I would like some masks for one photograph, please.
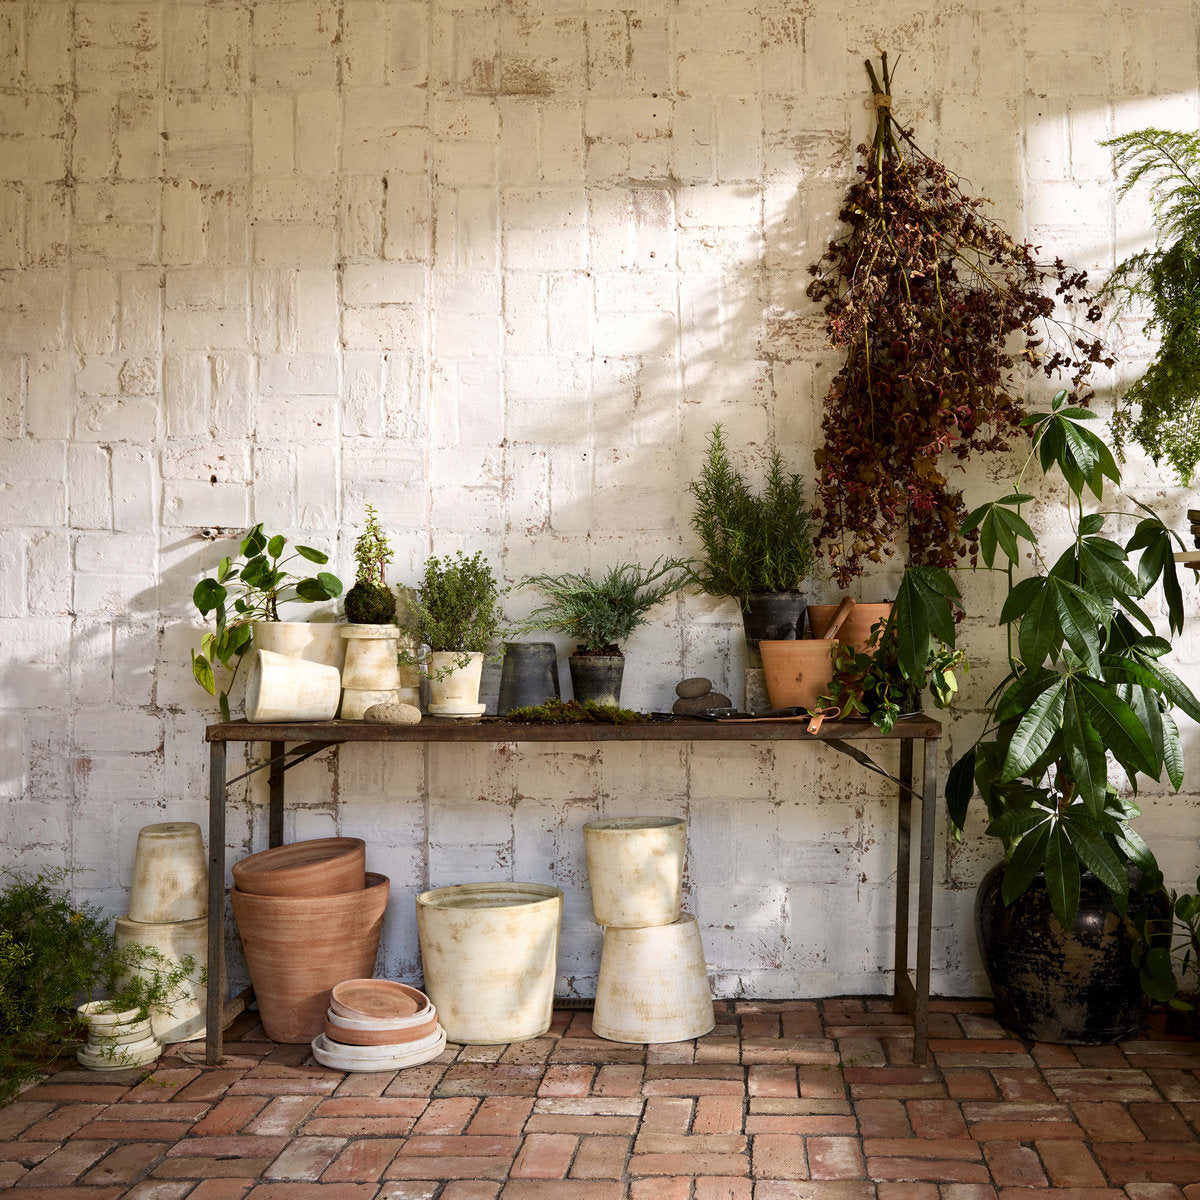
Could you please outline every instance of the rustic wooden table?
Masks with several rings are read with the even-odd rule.
[[[261,770],[269,771],[269,846],[282,843],[285,771],[316,754],[347,742],[568,743],[635,742],[792,742],[828,745],[892,780],[898,789],[895,945],[893,999],[897,1007],[912,1014],[914,1022],[914,1062],[923,1063],[927,1056],[937,777],[936,756],[941,724],[920,714],[897,722],[888,735],[865,721],[825,722],[816,733],[808,733],[806,719],[713,721],[679,718],[620,726],[595,724],[564,726],[522,724],[491,718],[474,723],[425,716],[416,726],[376,725],[353,721],[254,723],[241,720],[207,726],[206,740],[210,745],[208,986],[207,1064],[219,1063],[223,1050],[223,1020],[212,1015],[224,1013],[220,968],[225,925],[226,803],[228,786]],[[909,970],[909,926],[911,907],[911,841],[913,796],[921,801],[915,972]],[[229,742],[265,742],[271,746],[267,760],[230,779],[226,777],[226,753]],[[883,770],[854,742],[897,741],[901,744],[899,776]],[[924,746],[920,790],[914,786],[914,745]]]

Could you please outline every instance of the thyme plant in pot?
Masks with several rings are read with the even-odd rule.
[[[619,645],[637,628],[645,623],[645,613],[681,588],[687,580],[687,563],[680,560],[659,558],[649,567],[622,562],[595,579],[588,573],[545,574],[527,577],[521,585],[541,589],[549,598],[547,603],[534,610],[524,623],[526,628],[560,629],[578,641],[576,652],[568,658],[575,701],[618,706],[625,659]]]
[[[1130,513],[1103,508],[1105,480],[1120,485],[1121,474],[1105,441],[1086,426],[1094,413],[1072,405],[1059,391],[1050,410],[1025,419],[1034,436],[1030,456],[1012,491],[973,511],[966,524],[977,531],[985,565],[1004,562],[1010,586],[998,619],[1007,633],[1008,673],[991,698],[985,731],[951,770],[945,790],[953,825],[963,828],[972,796],[979,794],[988,818],[987,833],[1003,841],[1006,858],[983,881],[977,903],[977,928],[1001,1023],[1026,1037],[1052,1042],[1099,1043],[1130,1036],[1142,1026],[1142,1008],[1129,899],[1147,885],[1156,887],[1160,873],[1148,847],[1131,826],[1139,811],[1111,773],[1109,754],[1135,794],[1139,777],[1182,786],[1184,763],[1173,707],[1200,720],[1200,702],[1164,661],[1173,648],[1146,613],[1147,601],[1162,599],[1172,635],[1183,630],[1183,602],[1172,554],[1172,534],[1151,510],[1140,504]],[[1062,477],[1073,540],[1054,561],[1049,560],[1020,510],[1033,498],[1021,490],[1025,473],[1035,464]],[[1033,576],[1016,579],[1024,542],[1036,566]],[[1109,522],[1133,523],[1123,543],[1105,535]]]
[[[193,677],[211,695],[218,696],[223,720],[230,719],[229,696],[243,658],[252,648],[307,658],[340,668],[342,642],[333,625],[326,631],[316,624],[281,622],[280,607],[290,602],[317,603],[342,594],[342,582],[330,572],[320,571],[311,576],[297,577],[287,567],[298,558],[322,567],[328,560],[328,554],[301,544],[285,556],[288,541],[281,535],[266,535],[260,522],[240,541],[240,559],[221,558],[215,575],[202,579],[195,587],[192,599],[201,616],[211,622],[211,628],[202,636],[200,653],[192,652]],[[266,626],[289,637],[285,644],[269,637]],[[229,677],[219,687],[217,678],[218,669]]]
[[[692,526],[701,541],[701,556],[689,566],[689,582],[704,594],[736,598],[741,609],[748,647],[755,649],[761,639],[784,640],[801,636],[807,599],[803,591],[812,569],[814,558],[812,516],[802,475],[787,470],[778,449],[771,452],[761,490],[756,492],[746,478],[731,462],[720,423],[709,434],[705,459],[699,477],[688,485],[694,500]]]
[[[420,639],[429,649],[426,666],[430,689],[429,712],[434,715],[465,718],[481,715],[486,706],[477,702],[484,655],[492,649],[500,630],[502,615],[499,603],[500,591],[495,575],[480,551],[469,557],[458,551],[453,557],[430,556],[413,604]]]

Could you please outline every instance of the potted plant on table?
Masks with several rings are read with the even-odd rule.
[[[222,558],[215,575],[202,579],[195,587],[192,600],[202,616],[213,624],[202,638],[200,652],[191,654],[194,679],[211,695],[218,696],[223,720],[230,720],[229,696],[244,656],[253,648],[314,659],[340,668],[342,642],[334,625],[327,628],[310,623],[280,621],[280,605],[291,602],[318,603],[342,594],[342,581],[326,570],[307,577],[296,577],[286,568],[298,558],[319,566],[329,562],[327,553],[300,544],[286,557],[287,540],[281,535],[266,535],[260,522],[240,542],[240,559]],[[228,672],[228,681],[219,688],[216,675],[218,667]]]
[[[430,688],[429,712],[434,715],[456,717],[479,716],[486,706],[477,702],[484,655],[492,649],[501,629],[500,588],[493,572],[480,551],[469,557],[459,550],[453,558],[432,556],[426,561],[424,577],[418,588],[413,606],[421,641],[429,648],[426,667]]]
[[[616,564],[597,579],[586,573],[543,574],[527,577],[521,584],[546,592],[549,601],[531,613],[522,628],[560,629],[579,642],[575,653],[568,658],[575,701],[618,706],[625,659],[619,645],[637,628],[645,623],[647,612],[685,585],[688,564],[680,560],[659,558],[648,568],[628,563]]]
[[[1109,754],[1135,790],[1139,776],[1182,785],[1184,764],[1173,707],[1200,720],[1200,702],[1164,662],[1172,648],[1142,607],[1149,596],[1162,597],[1171,634],[1183,630],[1183,603],[1172,554],[1172,534],[1151,510],[1087,512],[1086,491],[1101,505],[1106,479],[1119,485],[1122,476],[1106,443],[1085,425],[1095,414],[1071,405],[1059,391],[1050,411],[1026,418],[1034,440],[1025,471],[1036,461],[1044,472],[1055,468],[1063,478],[1073,541],[1051,562],[1020,512],[1032,498],[1021,490],[1025,470],[1010,492],[972,512],[967,523],[978,530],[981,554],[990,568],[1002,554],[1010,586],[999,617],[1008,637],[1008,672],[989,703],[986,729],[951,770],[945,790],[953,825],[963,828],[972,796],[978,793],[988,816],[987,832],[1005,845],[1005,859],[983,880],[977,906],[977,931],[1002,1024],[1035,1040],[1090,1043],[1117,1040],[1138,1031],[1143,1017],[1137,966],[1131,962],[1138,935],[1128,916],[1131,894],[1160,885],[1160,873],[1150,850],[1131,826],[1139,811],[1110,776]],[[1134,522],[1124,545],[1104,535],[1110,518]],[[1033,555],[1035,574],[1016,579],[1024,541]]]

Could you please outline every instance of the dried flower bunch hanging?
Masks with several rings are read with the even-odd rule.
[[[1018,374],[1031,369],[1069,383],[1070,403],[1086,403],[1093,393],[1088,380],[1095,363],[1113,363],[1101,343],[1070,323],[1071,314],[1088,323],[1101,317],[1084,273],[1057,261],[1047,266],[1035,260],[1035,246],[1018,242],[982,212],[985,201],[965,195],[955,174],[923,153],[892,115],[891,78],[884,52],[880,79],[867,61],[876,114],[875,139],[857,149],[864,159],[839,215],[847,228],[812,269],[808,295],[824,305],[830,344],[847,355],[825,401],[824,446],[816,452],[820,544],[841,587],[907,540],[910,564],[948,567],[975,550],[978,535],[962,530],[966,512],[960,492],[950,486],[940,456],[949,453],[959,459],[1003,447],[1026,416]],[[1059,321],[1060,304],[1070,311]]]

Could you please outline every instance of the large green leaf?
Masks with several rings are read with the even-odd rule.
[[[930,623],[926,606],[915,593],[915,589],[906,577],[902,582],[893,605],[892,622],[896,630],[897,642],[897,654],[901,668],[910,680],[923,679],[931,643]]]
[[[212,578],[204,578],[195,586],[193,593],[193,600],[202,615],[206,615],[223,603],[227,596],[227,589]]]
[[[294,548],[300,556],[311,562],[322,565],[328,562],[328,555],[323,552],[304,545],[298,545]]]
[[[1049,820],[1049,814],[1047,810],[1037,805],[1026,808],[1010,808],[990,823],[986,830],[987,835],[1011,842],[1021,838]]]
[[[1078,677],[1076,683],[1081,692],[1084,707],[1105,744],[1132,779],[1135,772],[1140,772],[1151,778],[1157,778],[1157,767],[1153,747],[1147,734],[1133,710],[1102,683],[1085,677]]]
[[[211,695],[216,695],[216,686],[214,673],[211,665],[205,657],[198,655],[193,650],[192,657],[192,669],[194,679]]]
[[[1090,813],[1097,816],[1103,811],[1107,785],[1107,759],[1103,743],[1090,720],[1072,683],[1065,694],[1062,726],[1064,747],[1078,793]]]
[[[1078,911],[1081,878],[1078,859],[1061,824],[1056,824],[1049,837],[1046,847],[1044,865],[1045,881],[1052,909],[1065,930],[1072,931]]]
[[[1097,623],[1105,621],[1106,615],[1093,596],[1066,580],[1051,576],[1049,583],[1049,591],[1054,600],[1055,610],[1065,639],[1079,659],[1086,664],[1094,674],[1099,674],[1099,661],[1100,639]]]
[[[1010,742],[1007,755],[1000,774],[1000,783],[1010,781],[1023,774],[1042,757],[1062,725],[1066,678],[1060,678],[1036,698],[1019,722]]]
[[[1023,615],[1033,600],[1045,587],[1045,579],[1040,575],[1019,580],[1011,589],[1005,599],[999,618],[1000,624],[1007,624]]]
[[[944,793],[950,818],[955,827],[960,830],[965,827],[967,810],[975,789],[974,778],[976,748],[973,746],[956,761],[948,773]]]
[[[1001,723],[1016,722],[1028,709],[1031,703],[1059,676],[1056,672],[1039,668],[1022,675],[1007,687],[998,700],[995,711],[995,719]]]
[[[1118,912],[1124,914],[1128,899],[1128,874],[1125,866],[1103,835],[1085,814],[1065,821],[1074,852],[1083,866],[1092,872],[1107,888]]]
[[[272,559],[278,559],[282,554],[287,540],[281,535],[275,535],[267,542],[267,554]]]
[[[1018,633],[1018,645],[1022,661],[1029,670],[1041,668],[1047,660],[1054,661],[1057,657],[1063,641],[1063,634],[1057,613],[1056,600],[1048,579],[1041,578],[1042,588],[1031,600],[1022,618]]]
[[[1001,887],[1002,899],[1007,906],[1024,893],[1043,867],[1052,824],[1048,820],[1017,843],[1006,867]]]
[[[1179,791],[1182,786],[1185,775],[1185,762],[1181,745],[1178,727],[1170,711],[1159,713],[1162,730],[1162,760],[1169,779],[1175,791]]]
[[[1156,660],[1150,668],[1158,678],[1159,689],[1174,706],[1179,708],[1193,720],[1200,721],[1200,702],[1184,682],[1168,668]]]

